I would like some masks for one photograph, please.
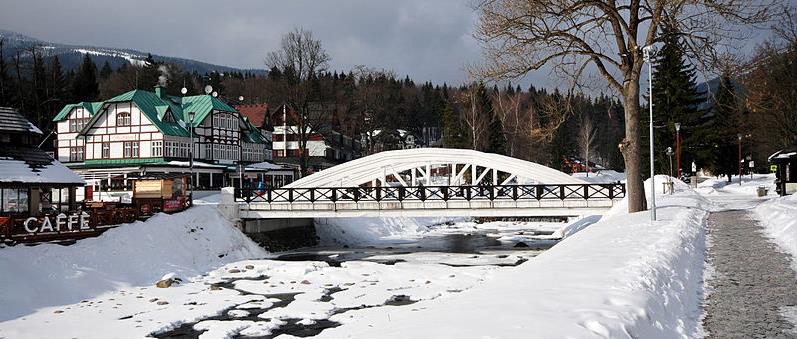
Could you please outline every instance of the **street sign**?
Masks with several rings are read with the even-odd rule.
[[[754,168],[754,162],[755,161],[751,160],[747,163],[749,164],[749,168]]]
[[[775,173],[773,172],[777,172],[778,166],[776,165],[770,165],[770,172]]]
[[[697,170],[696,163],[693,161],[691,166],[692,172],[697,172]]]

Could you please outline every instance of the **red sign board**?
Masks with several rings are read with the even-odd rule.
[[[164,200],[163,203],[163,211],[165,212],[169,212],[178,211],[183,209],[183,205],[182,198],[177,198],[179,199],[168,200]]]

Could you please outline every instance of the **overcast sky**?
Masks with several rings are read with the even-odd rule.
[[[123,1],[71,0],[0,0],[0,28],[14,31],[47,41],[135,49],[156,54],[196,59],[201,61],[244,68],[264,68],[263,59],[267,52],[276,49],[283,34],[298,26],[311,30],[322,43],[332,58],[331,69],[349,71],[353,66],[363,64],[369,67],[391,69],[401,76],[408,75],[417,81],[459,83],[466,80],[464,66],[480,59],[480,49],[471,35],[476,17],[469,0],[397,0],[385,1],[363,0],[329,1],[296,0],[286,1],[245,0],[225,1],[161,1],[145,0]]]
[[[277,49],[282,35],[296,27],[312,30],[332,57],[331,70],[347,71],[358,65],[392,70],[401,77],[408,75],[417,82],[430,81],[437,83],[459,84],[467,80],[464,66],[480,62],[482,52],[472,35],[477,16],[470,6],[473,0],[235,0],[230,1],[168,0],[139,0],[117,1],[95,0],[0,0],[0,28],[14,31],[47,41],[133,49],[161,55],[188,58],[218,64],[246,68],[264,68],[263,60],[267,52]],[[548,81],[547,70],[530,75],[528,81],[547,87],[561,85],[561,81]],[[751,49],[755,41],[748,46],[738,46],[743,49]]]

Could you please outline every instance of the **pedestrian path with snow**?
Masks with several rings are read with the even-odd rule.
[[[710,282],[711,292],[706,302],[706,315],[703,328],[709,333],[708,338],[781,338],[796,337],[792,332],[794,326],[780,314],[790,306],[797,305],[797,282],[794,271],[790,267],[790,261],[788,255],[779,250],[777,246],[764,237],[761,225],[750,216],[751,212],[743,210],[731,210],[712,213],[708,220],[708,238],[712,245],[709,249],[708,259],[714,269],[715,274]]]

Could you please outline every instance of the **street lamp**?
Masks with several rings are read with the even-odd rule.
[[[681,172],[680,159],[680,130],[681,124],[677,122],[673,125],[675,125],[676,133],[676,170],[677,176],[680,180],[681,175],[680,170]]]
[[[652,221],[656,220],[655,184],[654,163],[654,147],[653,124],[653,111],[652,70],[651,55],[653,52],[653,45],[649,45],[642,48],[644,61],[648,63],[649,77],[649,152],[650,171],[651,189],[650,195],[651,199],[651,212],[650,216]]]
[[[738,165],[739,184],[741,187],[742,183],[742,146],[741,144],[742,136],[741,134],[737,134],[738,144]]]

